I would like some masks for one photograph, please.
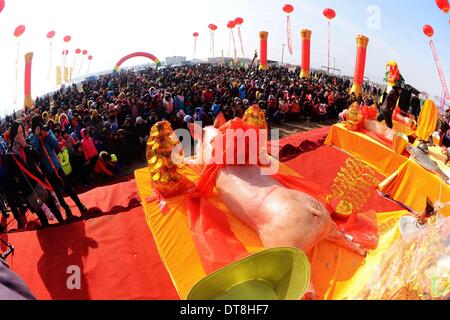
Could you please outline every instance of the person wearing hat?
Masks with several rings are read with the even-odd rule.
[[[34,148],[25,141],[24,125],[20,122],[16,121],[12,124],[10,131],[10,142],[8,151],[6,155],[7,174],[14,178],[16,193],[21,194],[25,199],[30,210],[38,216],[43,228],[49,225],[49,220],[56,218],[61,224],[64,220],[59,209],[59,203],[56,195],[46,176],[45,176],[40,168],[40,162],[41,156]]]
[[[32,120],[32,126],[33,134],[31,134],[30,139],[31,143],[35,149],[39,152],[44,171],[47,175],[48,179],[54,190],[62,207],[63,207],[66,213],[66,217],[69,219],[73,217],[72,211],[67,203],[65,202],[63,194],[64,191],[75,203],[82,214],[86,213],[87,209],[81,202],[70,181],[64,173],[62,166],[57,155],[59,153],[58,146],[58,142],[52,131],[42,125],[38,118],[34,117]]]
[[[79,114],[78,112],[74,112],[73,115],[72,119],[70,120],[70,124],[68,129],[69,134],[75,133],[77,135],[78,139],[82,139],[81,134],[82,126]]]

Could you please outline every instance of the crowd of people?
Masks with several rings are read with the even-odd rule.
[[[96,80],[62,88],[58,91],[36,99],[33,107],[6,118],[0,126],[0,181],[5,201],[0,201],[0,210],[8,217],[7,205],[17,221],[19,230],[25,226],[23,211],[29,209],[38,215],[42,226],[48,226],[48,220],[65,221],[59,208],[63,207],[67,219],[74,217],[63,196],[71,196],[82,214],[87,211],[74,190],[73,184],[88,184],[100,176],[113,177],[122,166],[145,160],[146,145],[151,126],[162,120],[168,120],[174,129],[187,128],[193,121],[202,121],[203,126],[211,125],[221,111],[227,121],[242,116],[248,107],[257,103],[266,113],[269,123],[276,124],[303,119],[319,121],[329,118],[337,120],[340,113],[355,101],[371,105],[382,92],[377,86],[365,85],[366,98],[348,94],[351,84],[350,79],[313,72],[310,79],[299,79],[299,70],[291,71],[285,68],[275,67],[267,71],[206,65],[158,69],[150,68],[140,72],[127,71],[101,76]]]

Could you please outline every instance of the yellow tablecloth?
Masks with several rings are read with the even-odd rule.
[[[398,154],[378,141],[363,133],[350,131],[345,128],[343,124],[337,124],[332,127],[326,140],[325,144],[335,146],[355,157],[365,162],[378,172],[386,176],[389,176],[398,170],[407,160],[407,158]]]
[[[171,212],[164,216],[156,203],[149,203],[145,200],[152,195],[150,177],[147,168],[135,171],[135,175],[147,222],[153,235],[162,260],[170,275],[177,291],[182,299],[186,299],[189,290],[206,275],[189,229],[188,219],[183,195],[167,200]],[[320,242],[310,256],[313,283],[320,297],[331,300],[336,299],[353,298],[356,293],[380,261],[382,253],[399,237],[397,222],[406,212],[402,211],[389,213],[378,213],[377,218],[380,240],[378,249],[370,253],[367,258],[361,257],[352,252],[327,241]],[[256,233],[244,225],[226,210],[214,193],[211,199],[215,206],[221,208],[225,211],[232,230],[236,237],[244,244],[249,254],[263,250],[261,242]],[[186,173],[191,180],[195,181],[199,178],[194,172],[187,169]]]
[[[435,203],[439,200],[439,196],[441,192],[441,180],[439,176],[425,169],[414,160],[398,154],[366,134],[359,132],[353,132],[346,129],[341,123],[332,127],[325,143],[331,145],[338,147],[353,156],[362,160],[379,172],[388,177],[380,186],[380,190],[391,197],[391,198],[404,204],[416,211],[421,213],[425,209],[428,197]],[[450,176],[450,167],[445,165],[445,157],[442,153],[439,147],[430,147],[430,158],[435,161],[446,174]],[[446,202],[450,201],[450,186],[444,183],[442,186],[442,202]],[[441,212],[445,215],[450,215],[450,207]]]
[[[426,170],[414,160],[410,159],[404,164],[390,177],[383,182],[379,187],[380,191],[389,196],[393,199],[406,205],[417,212],[424,212],[426,206],[428,197],[434,204],[440,200],[442,203],[450,202],[450,186],[441,180],[439,176]],[[450,216],[450,207],[441,210],[441,215]],[[447,168],[445,171],[449,171]]]

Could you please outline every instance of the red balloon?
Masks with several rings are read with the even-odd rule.
[[[47,33],[47,37],[48,39],[52,39],[55,35],[56,34],[55,31],[51,31]]]
[[[80,54],[82,52],[81,49],[76,49],[75,53],[78,54]]]
[[[234,21],[229,21],[227,25],[227,27],[231,29],[235,28],[236,25]]]
[[[89,61],[93,60],[93,56],[91,55],[89,55],[88,60],[91,60]]]
[[[82,53],[83,55],[87,55],[88,53],[88,51],[87,50],[83,50]]]
[[[5,6],[5,0],[0,0],[0,14],[2,12]]]
[[[244,19],[240,17],[239,17],[234,20],[235,24],[239,26],[243,24],[244,23]]]
[[[24,33],[26,29],[24,25],[21,25],[19,26],[15,29],[14,34],[15,37],[19,37]]]
[[[424,34],[429,37],[433,37],[434,33],[434,30],[432,26],[430,25],[424,25],[423,30]]]
[[[193,37],[198,37],[199,35],[199,33],[198,32],[194,32],[193,35]]]
[[[292,13],[294,11],[294,7],[290,4],[286,4],[283,8],[283,11],[287,13],[288,14]]]
[[[65,36],[63,40],[65,41],[63,42],[67,42],[66,43],[71,41],[71,39],[72,39],[70,35],[66,36]]]
[[[328,19],[331,20],[335,18],[336,17],[336,13],[333,9],[329,8],[328,8],[323,11],[323,15]]]
[[[215,31],[219,28],[214,24],[210,24],[208,27],[210,30]]]
[[[439,8],[445,13],[448,13],[450,10],[450,5],[448,0],[436,0],[436,3]]]

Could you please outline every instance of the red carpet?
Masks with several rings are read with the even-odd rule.
[[[133,175],[121,179],[114,184],[93,189],[88,192],[79,195],[80,200],[88,207],[90,215],[99,215],[112,213],[126,209],[133,205],[135,206],[139,204],[138,195]],[[36,215],[27,212],[28,227],[32,229],[35,225],[39,225],[38,219]],[[11,216],[6,223],[8,232],[14,231],[17,227],[17,221]],[[79,211],[74,203],[70,198],[65,198],[66,201],[75,216],[80,216]],[[65,216],[64,209],[60,209],[64,218]],[[5,225],[4,220],[1,225]],[[56,221],[51,223],[57,223]]]
[[[3,234],[3,239],[11,242],[15,248],[15,256],[7,258],[12,270],[16,272],[27,284],[34,295],[39,299],[75,300],[84,299],[100,300],[107,299],[179,299],[168,274],[160,259],[151,234],[148,229],[142,208],[137,208],[121,214],[106,216],[65,226],[55,227],[46,230],[12,234],[8,237]],[[79,267],[81,276],[80,280],[81,290],[69,290],[67,286],[68,280],[73,273],[68,274],[68,269],[71,265]]]
[[[136,186],[134,180],[96,189],[80,196],[89,208],[98,208],[104,215],[97,218],[61,226],[55,226],[45,230],[13,233],[1,235],[2,239],[10,242],[15,248],[15,255],[7,259],[12,271],[16,272],[27,284],[35,296],[40,299],[62,299],[66,300],[87,299],[179,299],[166,270],[161,261],[151,234],[146,223],[144,213],[141,207],[130,209],[129,204],[136,201]],[[73,273],[67,274],[69,266],[78,266],[81,274],[81,290],[68,290],[67,281]],[[124,210],[119,214],[111,214],[118,209]],[[2,247],[0,251],[4,252],[6,248]]]
[[[330,146],[323,146],[314,151],[303,154],[290,161],[286,162],[285,164],[293,169],[307,179],[313,181],[321,186],[326,187],[328,191],[338,172],[348,158],[348,156],[342,152]],[[364,209],[366,211],[374,210],[376,212],[385,212],[402,210],[397,205],[379,196],[374,189],[371,197]],[[381,182],[386,178],[376,172],[376,177]]]

